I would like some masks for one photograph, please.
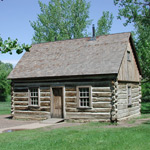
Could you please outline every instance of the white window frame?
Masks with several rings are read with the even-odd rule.
[[[77,86],[77,96],[78,108],[91,108],[92,106],[92,92],[91,88],[92,90],[91,86]],[[80,88],[88,88],[89,90],[89,96],[81,97],[80,94]],[[87,98],[89,99],[89,106],[81,106],[81,100],[79,99],[84,98],[82,99]]]
[[[29,106],[31,106],[35,107],[40,105],[40,88],[36,87],[31,87],[28,89],[29,101]],[[36,88],[37,92],[36,91],[37,95],[31,96],[31,90],[35,90]],[[37,100],[38,104],[32,104],[32,98],[37,98]],[[34,92],[33,91],[33,93],[34,93]]]

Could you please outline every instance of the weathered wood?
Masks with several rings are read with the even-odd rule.
[[[40,96],[43,97],[50,97],[50,92],[40,92]]]
[[[24,106],[28,105],[28,102],[16,101],[18,102],[14,102],[14,105],[20,105]]]
[[[117,107],[118,110],[127,109],[128,107],[128,105],[120,104],[118,104]]]
[[[77,93],[75,92],[66,92],[65,95],[67,97],[76,97],[77,95]]]
[[[110,113],[89,113],[85,112],[87,113],[79,112],[74,113],[68,112],[66,114],[68,118],[77,119],[109,119],[110,117]]]
[[[64,99],[67,101],[65,102],[72,102],[77,103],[77,98],[73,98],[72,97]]]
[[[135,58],[132,48],[130,43],[129,43],[126,51],[124,55],[124,56],[121,66],[119,70],[118,76],[118,80],[123,81],[134,81],[139,82],[140,80],[140,76],[139,72]],[[128,50],[130,53],[131,60],[129,61],[127,60]]]
[[[93,102],[92,104],[94,109],[95,108],[111,108],[111,103],[102,102],[98,103],[100,102]]]
[[[111,97],[112,95],[112,93],[110,92],[93,92],[92,95],[94,97]]]
[[[40,101],[50,101],[50,97],[40,97]]]
[[[24,97],[20,97],[18,98],[14,97],[14,101],[28,101],[28,98]]]
[[[112,108],[99,108],[87,109],[73,108],[66,108],[66,112],[105,112],[110,113],[111,109]]]
[[[111,92],[111,88],[109,87],[93,87],[92,90],[92,92]]]
[[[65,90],[68,91],[76,91],[76,87],[66,87]]]
[[[28,95],[28,93],[26,92],[15,92],[14,95],[16,97],[27,97]]]
[[[14,110],[28,110],[28,106],[15,106],[14,104]]]
[[[127,99],[128,98],[126,94],[119,94],[118,97],[118,99]]]
[[[50,92],[50,87],[40,87],[40,91],[43,92]]]
[[[77,104],[75,103],[67,102],[66,104],[66,108],[77,108]]]
[[[23,111],[15,110],[15,112],[14,110],[15,114],[19,115],[23,114],[26,115],[24,114],[29,115],[50,115],[50,112],[42,111]]]
[[[40,106],[50,106],[50,101],[42,101],[40,104]]]
[[[112,100],[112,98],[110,97],[93,97],[92,100],[92,102],[111,102]]]

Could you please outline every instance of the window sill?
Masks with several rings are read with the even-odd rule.
[[[92,107],[77,107],[77,109],[92,109]]]

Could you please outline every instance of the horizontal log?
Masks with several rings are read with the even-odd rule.
[[[50,87],[40,87],[40,92],[50,92]]]
[[[127,105],[128,104],[128,100],[126,99],[118,99],[118,104],[123,104]]]
[[[50,92],[40,92],[40,96],[43,97],[50,97]]]
[[[93,92],[92,95],[94,97],[111,97],[112,95],[112,93],[110,92]]]
[[[120,89],[117,91],[118,95],[121,94],[127,94],[127,90],[122,90]]]
[[[26,115],[24,114],[29,115],[50,115],[50,112],[42,111],[22,111],[16,110],[15,109],[14,114],[21,115]]]
[[[93,107],[94,108],[111,108],[112,107],[111,103],[105,103],[107,102],[103,103],[96,102],[92,103]]]
[[[28,106],[14,106],[14,110],[28,110]]]
[[[40,97],[40,101],[50,101],[50,97]]]
[[[132,84],[132,88],[139,88],[139,84]]]
[[[111,88],[109,87],[92,87],[92,91],[95,92],[111,92]]]
[[[14,99],[12,100],[17,101],[28,101],[28,98],[21,97],[19,98],[14,97]]]
[[[42,116],[44,115],[40,116],[30,116],[28,115],[24,116],[20,116],[17,114],[18,115],[14,115],[13,118],[16,119],[30,120],[34,120],[39,121],[48,119],[50,117],[48,115]]]
[[[77,104],[76,103],[72,103],[68,102],[66,104],[66,108],[77,108]]]
[[[73,97],[69,98],[66,98],[65,101],[68,102],[72,102],[76,103],[77,102],[77,98],[71,98]]]
[[[128,105],[122,104],[118,104],[117,107],[118,110],[127,109],[128,107]]]
[[[118,88],[118,89],[122,90],[126,90],[127,89],[127,85],[120,85],[119,83]]]
[[[67,97],[76,97],[77,95],[77,93],[76,92],[72,93],[74,92],[66,92],[65,95]]]
[[[132,93],[132,98],[139,96],[139,92],[137,93]]]
[[[127,97],[128,99],[127,94],[118,94],[118,100],[121,99],[127,99]]]
[[[79,112],[73,113],[67,112],[69,113],[66,113],[67,118],[78,119],[109,119],[110,117],[110,113],[87,113]]]
[[[102,102],[100,101],[105,102],[103,101],[107,102],[111,102],[112,100],[112,98],[110,97],[93,97],[92,100],[92,102]]]
[[[14,95],[16,97],[27,97],[28,96],[28,92],[15,92]]]
[[[68,91],[76,91],[76,87],[66,87],[65,90]]]
[[[50,102],[42,102],[41,101],[40,106],[50,106]]]
[[[47,106],[43,107],[29,107],[28,111],[29,110],[30,111],[45,111],[50,112],[50,106]]]
[[[88,109],[84,109],[70,108],[66,108],[66,112],[105,112],[110,113],[111,109],[112,108],[98,108]]]
[[[18,102],[14,102],[14,105],[18,105],[27,106],[28,104],[28,102],[16,101]]]

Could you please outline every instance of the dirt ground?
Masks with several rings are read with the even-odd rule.
[[[37,121],[17,120],[15,120],[11,119],[9,115],[0,115],[0,129],[4,128],[8,128],[17,126],[31,124],[37,122]],[[126,128],[130,127],[134,127],[146,122],[149,122],[150,124],[150,118],[145,118],[143,119],[134,119],[130,120],[122,121],[116,124],[113,125],[109,124],[111,125],[106,125],[100,127],[109,128],[113,128],[128,127]],[[85,123],[77,123],[63,122],[65,123],[61,122],[63,123],[59,123],[49,126],[51,127],[44,127],[43,130],[52,130],[58,128],[66,127],[77,126]]]
[[[35,123],[35,121],[30,121],[16,120],[11,119],[11,116],[9,115],[0,115],[0,129],[5,128],[7,128],[17,126],[24,125],[28,124]]]

